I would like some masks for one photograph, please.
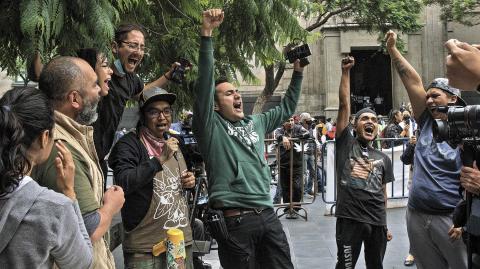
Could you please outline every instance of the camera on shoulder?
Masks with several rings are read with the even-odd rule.
[[[433,125],[433,135],[437,143],[445,141],[452,145],[458,145],[464,140],[471,140],[480,136],[480,105],[469,105],[464,107],[458,106],[444,106],[437,109],[439,112],[446,113],[447,117],[447,120],[442,120],[436,119]]]

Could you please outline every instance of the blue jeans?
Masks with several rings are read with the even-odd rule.
[[[308,172],[308,176],[306,184],[304,186],[304,193],[309,193],[307,192],[313,191],[313,184],[315,177],[316,169],[315,160],[315,156],[312,154],[304,154],[305,168],[306,168],[305,173],[305,175],[307,170]]]
[[[324,192],[324,188],[326,184],[325,177],[325,172],[321,166],[317,166],[317,172],[318,190],[320,192]]]
[[[294,269],[291,260],[289,245],[281,224],[272,208],[264,209],[260,214],[252,213],[245,213],[241,215],[224,218],[230,238],[224,241],[218,241],[219,248],[218,253],[222,267],[225,269],[244,269],[265,268],[288,269]]]

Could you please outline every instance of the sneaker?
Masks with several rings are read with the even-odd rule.
[[[405,258],[404,265],[408,267],[413,266],[415,262],[414,259],[414,258],[411,254],[407,254],[409,255]]]

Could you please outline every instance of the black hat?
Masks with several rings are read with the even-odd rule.
[[[456,88],[454,88],[448,85],[448,79],[444,78],[435,78],[430,84],[427,88],[427,92],[430,88],[437,88],[451,95],[455,95],[457,98],[457,103],[455,104],[462,106],[466,106],[466,102],[460,97],[460,90]]]
[[[144,91],[140,97],[140,99],[139,103],[140,109],[143,109],[148,105],[153,102],[158,101],[165,101],[169,103],[172,106],[176,99],[176,95],[172,93],[170,93],[163,89],[158,87],[155,87],[149,90],[144,90]]]

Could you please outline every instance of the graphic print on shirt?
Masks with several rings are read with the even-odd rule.
[[[233,126],[230,122],[226,122],[227,124],[228,130],[228,134],[235,137],[244,143],[252,149],[252,146],[259,141],[259,135],[254,130],[254,126],[253,121],[249,121],[247,125],[238,127]]]
[[[154,219],[162,218],[167,219],[163,228],[166,229],[182,227],[186,227],[188,224],[187,208],[186,203],[179,201],[178,198],[183,199],[180,194],[182,188],[178,179],[179,171],[173,171],[168,166],[164,166],[161,175],[161,180],[155,177],[153,180],[153,191],[159,202],[155,210]]]
[[[384,164],[382,159],[378,160],[371,159],[357,158],[350,158],[351,176],[351,181],[347,184],[354,188],[361,189],[371,192],[376,192],[382,188],[383,168]]]

